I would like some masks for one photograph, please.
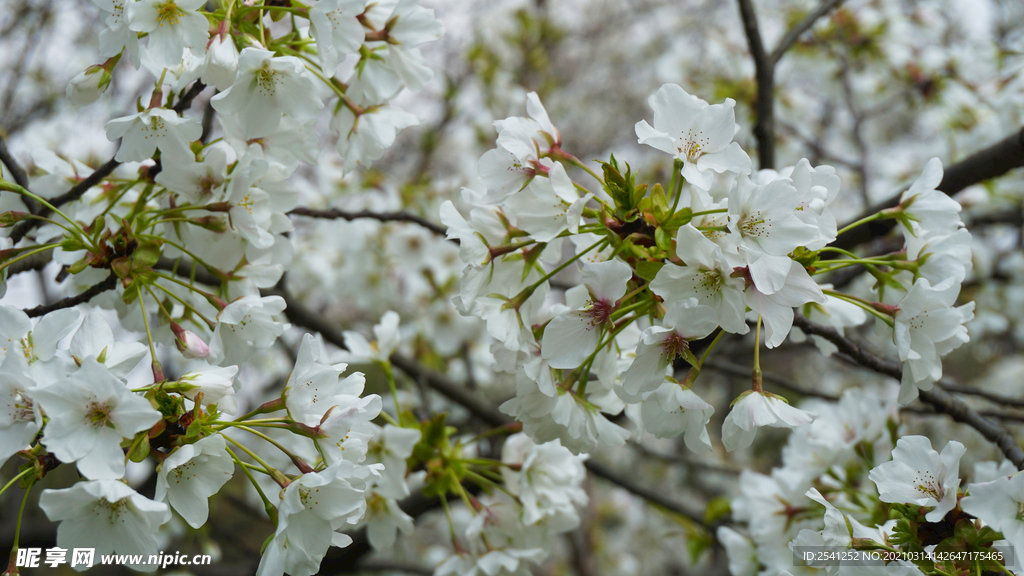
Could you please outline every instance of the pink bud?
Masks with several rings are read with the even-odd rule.
[[[191,331],[185,330],[178,324],[172,322],[171,329],[175,336],[175,344],[179,351],[181,351],[186,358],[205,358],[209,353],[209,347],[201,338]]]

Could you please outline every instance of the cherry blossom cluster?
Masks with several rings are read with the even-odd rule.
[[[207,523],[208,499],[232,479],[237,466],[251,483],[274,526],[259,565],[259,574],[315,574],[329,546],[346,546],[352,539],[341,532],[366,524],[374,547],[390,547],[396,530],[411,531],[413,522],[394,502],[408,495],[406,460],[421,437],[419,424],[401,419],[380,425],[382,398],[363,392],[365,378],[328,353],[322,341],[307,334],[301,341],[289,380],[280,396],[236,418],[239,366],[268,349],[286,329],[283,298],[259,293],[278,282],[292,259],[289,212],[299,198],[288,182],[301,163],[315,164],[321,152],[314,128],[326,107],[346,171],[378,161],[401,129],[418,123],[415,116],[389,104],[404,89],[420,91],[432,75],[417,47],[444,34],[433,12],[407,0],[385,3],[345,0],[322,0],[311,5],[256,5],[230,0],[211,12],[195,0],[96,1],[106,15],[98,46],[104,61],[73,79],[66,92],[73,105],[88,105],[104,93],[122,56],[157,78],[147,104],[134,114],[107,122],[107,138],[120,143],[110,172],[72,201],[49,202],[95,174],[91,168],[44,151],[34,154],[39,172],[26,187],[0,179],[1,269],[46,251],[83,287],[109,281],[116,287],[91,302],[116,313],[123,328],[145,333],[145,342],[117,342],[103,314],[66,309],[45,314],[34,326],[24,311],[2,305],[0,464],[16,455],[25,461],[17,477],[25,491],[59,465],[75,466],[83,480],[68,488],[43,490],[38,503],[51,520],[60,521],[57,546],[95,548],[98,553],[155,554],[173,513],[194,529]],[[372,345],[350,334],[348,357],[384,363],[398,344],[397,315],[384,320]],[[220,91],[210,100],[224,137],[208,143],[210,127],[183,112],[207,85]],[[155,462],[159,476],[154,500],[138,494],[127,483],[128,462]],[[177,352],[167,370],[157,358],[157,346]],[[129,373],[144,364],[143,385]],[[57,346],[69,334],[70,347]]]
[[[1021,476],[1009,462],[976,462],[971,483],[963,484],[960,467],[965,445],[950,440],[939,453],[925,436],[903,435],[894,398],[884,399],[872,390],[851,389],[836,403],[817,401],[804,405],[820,415],[811,425],[795,430],[783,450],[783,466],[766,475],[745,470],[740,479],[740,494],[731,500],[732,518],[747,525],[743,528],[721,526],[716,534],[728,552],[730,571],[735,576],[753,576],[757,574],[899,574],[946,574],[988,570],[1005,574],[1015,559],[998,557],[1023,544],[1019,511],[1024,495],[1019,488]],[[820,559],[794,563],[798,550],[824,550],[884,551],[889,561],[866,566],[845,565]],[[943,552],[959,552],[939,561]]]
[[[863,323],[870,313],[886,325],[905,367],[900,402],[908,403],[942,376],[941,357],[968,340],[964,323],[972,319],[973,304],[955,307],[960,285],[970,268],[969,235],[959,217],[960,206],[936,188],[943,174],[939,160],[932,160],[896,206],[849,225],[843,231],[880,219],[897,219],[906,241],[902,251],[865,258],[829,245],[840,232],[830,207],[842,188],[833,168],[803,161],[780,171],[752,172],[750,158],[732,138],[739,131],[731,98],[714,106],[669,83],[650,97],[654,126],[643,120],[636,124],[637,141],[672,156],[674,167],[670,186],[637,184],[635,175],[612,157],[600,175],[561,148],[562,138],[535,94],[528,95],[527,116],[496,121],[497,147],[481,156],[477,168],[486,191],[463,190],[463,201],[472,206],[467,220],[450,201],[441,206],[441,219],[460,243],[460,256],[466,266],[455,302],[461,313],[485,320],[498,368],[515,375],[516,397],[502,406],[538,443],[557,439],[574,453],[623,444],[630,433],[607,418],[625,411],[639,429],[667,439],[683,435],[688,448],[701,453],[712,446],[705,426],[715,409],[692,389],[704,362],[691,349],[691,342],[703,341],[705,358],[724,333],[745,334],[755,327],[755,359],[751,390],[737,398],[723,425],[722,440],[729,451],[750,446],[760,426],[793,427],[809,424],[815,416],[763,390],[758,353],[762,341],[769,350],[783,343],[792,330],[795,310],[839,329]],[[865,266],[876,279],[873,299],[835,291],[811,277],[854,265]],[[551,279],[569,267],[579,272],[583,282],[552,299]],[[601,186],[594,191],[570,178],[569,169],[587,170]]]
[[[116,341],[100,312],[88,313],[80,323],[78,310],[61,310],[42,317],[34,326],[22,310],[1,306],[3,351],[0,378],[4,415],[0,429],[0,464],[16,454],[26,461],[17,478],[26,488],[62,464],[75,465],[83,480],[68,488],[43,490],[38,504],[52,521],[60,521],[56,545],[64,548],[89,547],[104,553],[156,555],[162,527],[172,520],[172,510],[189,526],[200,529],[209,519],[208,499],[230,481],[237,465],[251,478],[253,471],[266,476],[277,489],[260,494],[276,528],[260,562],[259,574],[314,574],[329,545],[346,546],[352,539],[335,530],[352,527],[366,517],[375,546],[394,540],[394,527],[411,529],[411,520],[396,509],[389,514],[387,503],[407,495],[405,459],[420,436],[420,430],[370,424],[381,412],[381,398],[363,394],[364,376],[357,372],[341,377],[347,365],[328,361],[322,342],[309,335],[303,339],[292,374],[280,397],[235,420],[224,419],[236,411],[235,399],[237,366],[200,365],[174,379],[167,378],[141,388],[128,388],[128,376],[150,352],[144,343]],[[151,457],[158,464],[155,498],[142,497],[125,482],[126,462],[141,462]],[[236,429],[262,438],[279,453],[276,467],[234,438]],[[315,456],[307,461],[260,430],[274,430],[292,437],[292,444]],[[57,343],[71,335],[69,347],[61,348]],[[155,567],[141,564],[133,568],[152,571]],[[251,457],[255,464],[241,461],[239,454]],[[271,418],[253,418],[260,414],[274,414]]]

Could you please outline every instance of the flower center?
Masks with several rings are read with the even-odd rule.
[[[314,507],[319,505],[319,488],[312,488],[312,489],[300,486],[298,490],[300,500],[306,509],[311,509]]]
[[[591,317],[589,322],[592,327],[600,326],[610,321],[611,315],[614,309],[614,307],[606,301],[600,300],[592,304],[592,307],[585,312]]]
[[[938,501],[942,500],[944,493],[944,489],[931,472],[926,471],[924,472],[918,471],[917,475],[914,480],[915,489],[924,496],[928,496]]]
[[[770,220],[763,218],[760,211],[745,215],[738,221],[738,229],[743,236],[748,236],[761,237],[766,235]]]
[[[688,162],[695,162],[703,153],[703,149],[707,147],[708,143],[708,139],[703,137],[703,132],[697,132],[696,134],[691,130],[681,135],[680,139],[680,143],[677,147],[677,151],[678,155],[683,156]]]
[[[94,401],[88,405],[86,416],[89,422],[94,428],[107,427],[113,427],[113,422],[111,416],[112,409],[106,404]]]
[[[157,16],[157,20],[160,26],[164,26],[165,23],[169,25],[177,25],[180,21],[181,16],[185,14],[176,4],[174,0],[170,0],[156,6]]]
[[[6,425],[21,422],[30,422],[35,419],[34,404],[32,400],[21,390],[15,389],[13,393],[13,402],[7,406],[9,409],[7,413],[9,417],[1,420]]]
[[[128,498],[123,498],[111,503],[105,499],[101,499],[95,502],[94,510],[97,516],[105,515],[108,521],[111,525],[115,525],[121,522],[121,518],[127,510]]]
[[[661,345],[665,354],[670,360],[683,355],[689,348],[689,342],[680,335],[676,333],[672,333],[669,337],[662,341]]]
[[[264,67],[259,70],[255,75],[255,82],[260,93],[265,96],[269,97],[275,94],[277,86],[281,81],[280,75],[277,71],[270,68],[268,64],[264,64]]]

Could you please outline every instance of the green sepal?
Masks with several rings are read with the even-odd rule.
[[[111,260],[110,265],[111,269],[117,277],[123,280],[128,277],[132,269],[131,258],[124,256]]]
[[[162,242],[154,240],[148,240],[141,241],[131,256],[133,267],[137,269],[140,268],[150,267],[156,264],[161,254]]]
[[[141,282],[137,279],[128,284],[130,285],[125,288],[122,299],[125,304],[131,304],[139,297],[141,288]]]
[[[143,461],[149,455],[150,449],[148,430],[146,430],[137,434],[128,452],[128,458],[132,461],[137,463]]]

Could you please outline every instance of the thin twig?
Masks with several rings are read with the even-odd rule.
[[[1024,470],[1024,453],[1012,435],[1005,428],[983,417],[965,403],[938,388],[927,391],[921,390],[919,394],[922,401],[930,405],[937,411],[948,415],[957,421],[971,426],[999,448],[1007,458],[1020,470]],[[840,352],[848,356],[857,363],[881,374],[890,376],[898,380],[902,380],[903,368],[900,363],[880,358],[865,350],[862,346],[840,334],[834,329],[810,321],[797,314],[793,324],[807,334],[820,336],[836,345]]]
[[[10,152],[2,135],[0,135],[0,160],[7,168],[16,183],[20,186],[27,189],[29,185],[27,173]]]
[[[840,56],[841,65],[840,77],[845,103],[853,122],[852,129],[852,135],[860,157],[856,167],[860,184],[860,193],[863,206],[868,206],[870,201],[867,164],[868,160],[868,148],[863,135],[863,125],[865,118],[864,114],[858,110],[855,104],[853,88],[850,76],[850,64],[844,56]]]
[[[77,295],[65,298],[51,304],[41,305],[24,311],[30,318],[42,316],[50,312],[61,309],[68,308],[90,301],[94,296],[113,289],[116,286],[117,278],[113,273],[103,281],[90,287],[83,292]]]
[[[756,112],[756,121],[753,132],[758,141],[759,167],[763,169],[775,168],[774,131],[774,65],[770,56],[766,51],[761,37],[756,14],[751,0],[738,0],[748,46],[755,65],[755,78],[757,85]]]
[[[50,200],[51,204],[58,208],[66,203],[77,200],[91,188],[98,184],[118,167],[121,163],[112,159],[74,186],[67,192]],[[42,224],[43,220],[33,218],[17,224],[13,229],[10,237],[15,245],[29,232]],[[50,209],[42,206],[38,216],[46,216],[50,214]]]
[[[1024,167],[1024,127],[999,142],[975,153],[959,162],[945,166],[943,178],[937,189],[951,196],[972,185],[1001,176],[1016,168]],[[859,226],[839,236],[830,246],[851,250],[859,245],[886,234],[896,225],[894,220],[874,221],[865,226]],[[881,210],[897,206],[904,188],[887,199],[866,209],[851,222],[876,213]]]
[[[287,214],[322,219],[341,219],[349,221],[360,219],[371,219],[386,222],[392,221],[414,223],[438,235],[444,236],[448,233],[446,227],[429,221],[424,218],[404,212],[373,212],[368,210],[354,211],[347,211],[336,208],[321,210],[305,207],[297,207]],[[459,240],[453,240],[456,244]]]
[[[802,34],[811,29],[815,23],[844,1],[842,0],[824,0],[819,7],[786,33],[770,56],[772,66],[776,65],[782,57],[792,46],[799,38]]]
[[[803,396],[823,399],[835,402],[839,401],[838,397],[833,395],[804,387],[777,375],[763,372],[762,377],[763,381],[771,383]],[[709,368],[723,373],[742,378],[751,378],[751,369],[709,359],[704,362],[703,367]]]

